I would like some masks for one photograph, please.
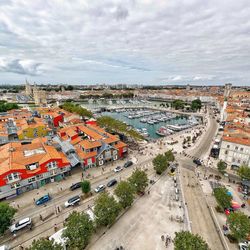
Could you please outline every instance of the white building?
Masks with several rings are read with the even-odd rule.
[[[220,151],[219,158],[220,159],[224,161],[230,165],[235,165],[239,166],[244,165],[250,167],[250,138],[248,137],[239,137],[241,138],[236,137],[224,136],[222,139],[221,147]]]

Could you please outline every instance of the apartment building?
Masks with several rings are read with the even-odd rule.
[[[24,192],[43,186],[48,183],[60,180],[69,172],[71,168],[70,163],[64,153],[56,149],[52,144],[48,142],[46,138],[37,138],[29,142],[12,142],[0,147],[0,199],[3,199],[12,196],[18,195]]]
[[[126,144],[120,140],[118,136],[108,133],[103,129],[95,125],[91,125],[85,126],[81,124],[63,128],[57,132],[61,140],[70,142],[74,147],[77,154],[81,160],[83,168],[87,169],[88,168],[99,166],[103,166],[105,163],[115,161],[126,156],[128,151]]]
[[[221,148],[220,150],[219,159],[223,160],[224,161],[230,165],[241,166],[241,165],[245,165],[250,167],[250,137],[248,137],[240,134],[234,135],[236,134],[232,135],[224,135],[222,138]]]

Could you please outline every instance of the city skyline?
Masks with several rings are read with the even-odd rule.
[[[94,84],[103,83],[146,84],[151,85],[168,84],[217,85],[231,82],[235,85],[248,85],[250,63],[248,59],[250,55],[250,28],[248,18],[250,14],[250,2],[245,0],[211,1],[205,3],[201,0],[163,1],[141,0],[113,1],[74,1],[74,5],[67,1],[37,1],[18,0],[14,1],[0,1],[0,84],[17,83],[24,83],[26,77],[30,82],[43,83]]]

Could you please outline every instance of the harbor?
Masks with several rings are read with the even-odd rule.
[[[108,109],[99,113],[98,112],[98,116],[109,116],[124,122],[125,123],[130,126],[146,138],[151,139],[157,139],[166,136],[171,135],[177,132],[190,128],[199,124],[199,118],[192,115],[190,116],[181,114],[177,114],[167,111],[158,110],[147,108],[120,108],[118,109]]]

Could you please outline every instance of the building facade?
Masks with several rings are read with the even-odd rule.
[[[244,165],[250,167],[250,141],[248,138],[244,139],[228,138],[223,137],[220,150],[219,159],[224,160],[227,164],[231,165],[240,166]]]
[[[28,142],[13,142],[5,145],[0,148],[0,199],[2,199],[20,194],[27,191],[43,186],[48,183],[61,180],[71,169],[70,163],[66,156],[61,152],[56,150],[55,146],[49,144],[45,138],[38,138]]]

